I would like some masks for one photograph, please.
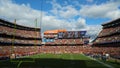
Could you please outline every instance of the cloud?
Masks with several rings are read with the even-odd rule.
[[[98,25],[88,25],[86,26],[87,34],[87,35],[91,37],[91,40],[95,39],[100,31],[102,30],[102,26]]]
[[[86,20],[83,18],[78,18],[77,22],[76,23],[76,28],[78,29],[82,28],[80,29],[84,29],[86,26]]]
[[[84,29],[82,28],[86,26],[86,23],[85,19],[81,18],[80,17],[77,21],[73,20],[74,21],[70,22],[64,19],[60,20],[62,19],[58,19],[54,16],[44,16],[43,20],[44,22],[43,21],[42,25],[44,32],[45,30],[58,29],[64,29],[71,30],[76,29],[74,30],[78,29],[81,30],[79,29]],[[46,28],[45,29],[45,27],[46,27]]]
[[[40,27],[40,16],[41,12],[42,12],[42,25],[43,31],[53,29],[57,29],[61,28],[60,29],[62,28],[71,30],[72,29],[79,24],[77,23],[75,24],[70,22],[70,21],[63,19],[59,19],[55,16],[51,15],[47,15],[47,12],[43,12],[43,11],[36,10],[31,8],[30,5],[23,4],[19,5],[12,2],[12,0],[1,0],[0,5],[0,16],[8,19],[11,21],[14,21],[12,20],[17,19],[17,24],[28,26],[32,27],[36,27],[35,25],[35,19],[37,18],[39,23],[38,24],[37,28],[38,27]],[[69,14],[69,11],[75,11],[75,9],[69,6],[66,7],[62,9],[64,10],[69,9],[65,12],[67,13],[65,16],[69,15],[71,12]],[[82,19],[77,20],[79,21],[73,21],[75,22],[79,22],[80,25],[81,23],[81,25],[85,23],[86,22],[82,21]],[[55,4],[52,6],[56,7],[56,5],[59,9],[60,8],[62,7],[58,4]],[[62,15],[62,11],[60,11],[61,13]],[[83,26],[85,26],[84,24]]]
[[[99,29],[100,30],[98,27],[94,27],[97,25],[90,26],[86,24],[86,19],[81,17],[79,14],[79,10],[75,10],[77,9],[73,6],[72,5],[68,5],[63,7],[54,0],[55,1],[51,2],[52,6],[51,13],[50,13],[46,11],[34,10],[36,9],[31,8],[30,4],[19,4],[19,5],[15,3],[11,0],[0,0],[0,17],[3,18],[8,19],[6,20],[13,21],[15,19],[17,19],[17,24],[18,24],[31,27],[36,27],[35,25],[35,21],[36,17],[38,19],[38,23],[37,27],[40,27],[40,24],[41,20],[40,22],[41,12],[42,14],[42,26],[41,24],[42,32],[44,32],[46,30],[56,29],[60,29],[75,30],[86,30],[88,31],[88,35],[94,36],[94,35],[98,34]],[[90,16],[91,16],[87,10],[84,14],[83,12],[84,10],[88,8],[88,6],[85,6],[85,9],[83,6],[81,10],[80,9],[81,14],[82,12],[84,17],[85,14],[86,17],[85,13],[89,15]],[[114,11],[110,13],[117,13],[116,15],[116,17],[118,13],[119,15],[119,11]],[[77,16],[79,17],[75,19],[74,17],[75,17]],[[92,9],[90,6],[91,10],[88,11],[92,11]],[[108,16],[110,15],[108,12]]]
[[[79,11],[75,9],[77,8],[73,7],[75,6],[69,5],[62,6],[55,1],[57,0],[53,0],[53,2],[51,2],[52,6],[53,6],[51,11],[52,13],[53,14],[58,16],[62,18],[67,18],[65,19],[70,18],[72,18],[78,15],[79,15],[78,12]],[[67,4],[67,1],[65,1],[65,4]]]
[[[6,18],[7,18],[11,21],[14,21],[12,20],[17,19],[17,23],[21,25],[32,26],[30,27],[35,27],[34,25],[34,21],[37,17],[39,20],[41,11],[38,11],[33,9],[28,5],[23,4],[19,5],[18,5],[14,3],[10,0],[0,0],[0,16]],[[43,14],[45,13],[43,12],[42,12]]]
[[[67,6],[62,9],[64,10],[59,11],[61,17],[66,18],[70,18],[78,15],[78,11],[73,7],[71,6]]]
[[[86,0],[86,1],[91,3],[92,2],[94,1],[92,0]]]
[[[90,6],[91,5],[82,5],[80,10],[80,14],[85,17],[98,18],[108,18],[112,19],[119,18],[120,16],[116,14],[120,14],[120,12],[118,11],[120,11],[119,7],[120,5],[120,1],[118,0],[115,1],[108,1],[108,2],[97,5],[98,4],[94,4]]]
[[[120,18],[120,10],[119,9],[111,11],[106,14],[106,17],[109,17],[113,19]]]

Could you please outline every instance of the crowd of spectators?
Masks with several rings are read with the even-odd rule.
[[[101,44],[104,46],[106,46],[106,44],[115,44],[111,46],[113,46],[117,44],[118,47],[120,45],[117,43],[120,43],[120,25],[119,27],[120,23],[120,21],[119,23],[120,19],[117,19],[114,23],[114,21],[104,24],[106,25],[102,25],[103,27],[103,28],[99,34],[98,35],[96,39],[96,41],[95,39],[93,43],[94,45]]]
[[[24,30],[16,29],[4,26],[0,26],[0,33],[4,33],[4,34],[18,36],[28,38],[41,38],[40,33],[40,31],[34,31]]]
[[[110,36],[97,38],[94,43],[107,43],[116,42],[120,42],[120,35],[118,34],[119,35]]]
[[[10,57],[13,53],[16,59],[17,58],[23,56],[27,56],[39,53],[51,53],[55,54],[70,53],[75,53],[79,54],[80,53],[93,56],[94,57],[95,57],[99,55],[108,54],[111,56],[109,57],[119,58],[120,60],[120,47],[92,47],[88,45],[89,46],[84,46],[83,44],[83,42],[84,44],[83,39],[55,39],[55,41],[53,42],[48,42],[43,46],[16,46],[18,45],[12,46],[13,45],[8,46],[0,45],[0,58],[3,57]],[[106,28],[101,31],[94,43],[98,43],[115,42],[120,42],[120,39],[119,35],[120,37],[119,30],[120,32],[120,27],[112,27],[110,28]],[[4,26],[0,26],[0,33],[3,33],[4,34],[18,36],[27,38],[31,37],[32,38],[41,38],[40,36],[40,32],[24,30],[16,29]],[[38,41],[34,40],[31,40],[27,39],[29,40],[15,38],[13,42],[13,38],[1,37],[0,38],[0,43],[2,43],[6,42],[13,43],[11,42],[22,44],[20,43],[25,44],[37,44],[36,42]],[[82,44],[83,46],[77,46],[78,44]],[[45,46],[47,45],[57,45],[55,46]],[[41,44],[40,39],[38,43],[39,44]],[[117,33],[119,34],[114,34]],[[111,36],[108,36],[109,35]],[[73,45],[70,45],[71,44]],[[60,46],[57,46],[58,45]]]
[[[110,35],[118,32],[119,34],[120,32],[120,26],[116,27],[106,28],[101,31],[98,36],[99,37]]]
[[[51,53],[55,54],[68,53],[75,53],[80,54],[81,53],[89,55],[103,55],[103,53],[108,54],[111,56],[109,57],[119,58],[120,60],[120,47],[92,47],[88,45],[89,46],[40,46],[39,48],[39,52],[42,53]]]
[[[44,38],[55,38],[57,36],[53,35],[44,35]]]
[[[54,42],[46,42],[46,45],[67,45],[72,44],[77,45],[81,44],[79,45],[83,44],[82,45],[84,44],[83,39],[55,39]]]
[[[120,23],[120,18],[115,20],[114,20],[110,22],[106,23],[102,25],[103,27],[103,28],[99,34],[98,35],[96,39],[96,40],[93,41],[93,47],[95,44],[94,50],[91,52],[95,53],[99,51],[100,52],[104,54],[99,54],[104,56],[106,54],[110,54],[111,57],[118,58],[120,59],[120,25],[119,27]],[[98,57],[98,54],[94,54],[95,57],[97,55]],[[96,47],[99,46],[101,47]],[[108,46],[110,47],[107,47]],[[94,51],[95,50],[97,51]]]
[[[116,58],[120,59],[120,47],[98,47],[84,46],[0,46],[0,56],[10,57],[11,54],[15,54],[15,58],[18,58],[22,56],[29,56],[34,54],[43,53],[48,53],[57,54],[70,53],[77,54],[75,53],[79,54],[83,54],[88,55],[94,57],[99,55],[108,54],[109,54],[110,57]]]
[[[24,44],[41,44],[41,41],[37,40],[33,39],[35,40],[28,40],[20,39],[14,38],[16,39],[10,38],[6,38],[0,37],[0,42],[3,43],[11,43]]]
[[[5,57],[9,58],[13,55],[11,54],[14,54],[14,58],[18,58],[24,56],[28,56],[33,55],[38,53],[38,46],[14,46],[10,45],[12,46],[0,46],[0,58],[5,58]]]
[[[23,27],[16,24],[17,25],[12,24],[11,25],[9,21],[9,23],[0,19],[0,59],[6,59],[11,58],[11,55],[15,55],[13,56],[17,57],[31,55],[37,53],[36,49],[39,48],[35,45],[40,45],[41,43],[41,35],[39,29],[38,27],[38,29],[34,28],[27,27],[23,26]],[[13,44],[15,45],[10,45]],[[12,26],[14,27],[11,27]],[[24,29],[25,28],[27,29]]]

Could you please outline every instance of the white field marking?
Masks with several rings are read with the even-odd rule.
[[[104,65],[105,66],[109,68],[115,68],[113,66],[109,65],[98,60],[87,56],[85,57],[87,57],[99,63]],[[83,55],[85,56],[84,54]]]

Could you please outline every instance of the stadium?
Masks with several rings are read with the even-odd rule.
[[[120,1],[118,0],[64,0],[36,0],[38,1],[30,0],[0,0],[0,68],[120,68]]]
[[[119,34],[120,28],[120,18],[117,19],[103,24],[102,23],[103,28],[97,37],[92,43],[94,44],[90,45],[89,43],[89,38],[88,36],[86,37],[85,35],[87,31],[77,31],[57,30],[49,30],[44,32],[44,39],[47,40],[43,45],[42,43],[41,32],[40,28],[35,28],[23,26],[19,25],[15,23],[16,21],[14,23],[1,19],[0,20],[0,62],[0,66],[2,66],[2,68],[10,68],[8,67],[15,68],[17,67],[22,68],[34,68],[32,67],[38,68],[42,68],[47,67],[54,68],[58,67],[59,68],[63,67],[68,68],[80,68],[78,67],[91,68],[89,67],[101,68],[101,67],[105,68],[110,66],[106,66],[104,63],[100,63],[103,62],[113,65],[114,66],[117,68],[119,68],[120,52],[120,32]],[[101,59],[107,54],[109,54],[109,59],[103,60],[105,59]],[[90,58],[97,59],[97,60],[95,60],[90,59]],[[86,45],[85,41],[87,41],[88,42]],[[87,63],[89,65],[84,65]],[[99,62],[97,61],[98,60],[101,61]],[[114,62],[115,64],[112,63]]]

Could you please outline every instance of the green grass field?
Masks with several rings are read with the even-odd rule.
[[[102,64],[98,63],[98,62],[91,59],[81,54],[38,54],[36,55],[31,56],[27,57],[26,57],[19,59],[14,59],[14,61],[20,61],[18,62],[11,62],[11,60],[4,61],[0,61],[0,68],[110,68],[108,67],[107,67]],[[113,64],[109,62],[105,62],[109,64],[110,64],[115,68],[120,68],[120,65],[116,64]],[[23,62],[25,61],[27,61],[29,62]],[[30,62],[28,61],[32,61],[33,62]],[[34,57],[34,62],[33,60]]]

